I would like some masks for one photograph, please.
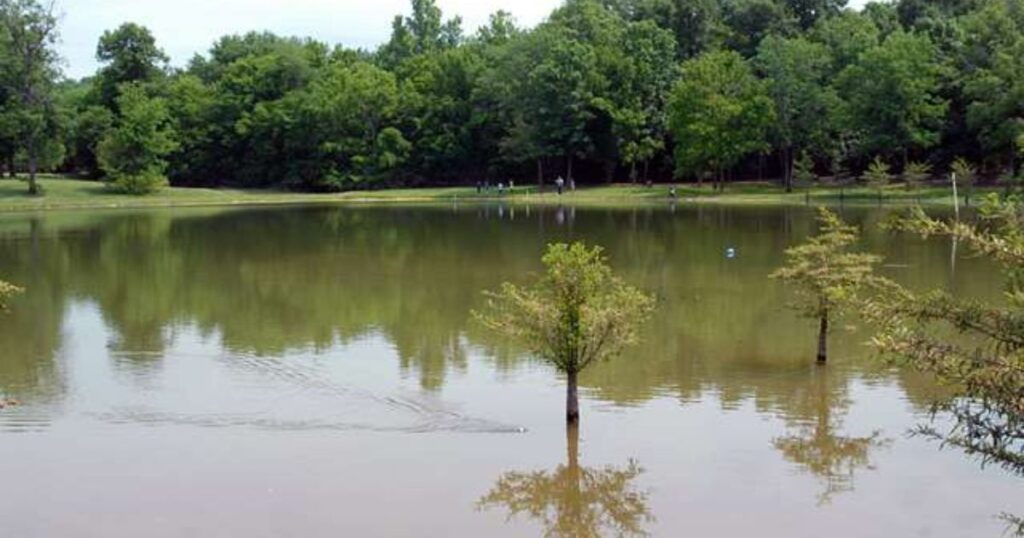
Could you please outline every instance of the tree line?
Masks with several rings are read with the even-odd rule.
[[[265,32],[225,36],[180,68],[173,68],[148,28],[129,22],[103,34],[97,46],[98,72],[79,81],[62,78],[56,46],[58,28],[52,5],[35,0],[0,0],[0,155],[8,173],[28,172],[33,193],[36,170],[52,170],[106,179],[125,192],[146,192],[163,184],[284,188],[311,191],[516,180],[542,183],[559,176],[583,182],[707,179],[720,186],[730,179],[777,178],[788,188],[806,178],[827,176],[840,183],[861,177],[873,162],[874,177],[902,175],[909,183],[945,173],[958,158],[987,178],[1018,179],[1018,151],[1024,144],[1024,0],[898,0],[849,10],[843,0],[568,0],[536,28],[521,28],[507,12],[497,12],[476,32],[464,32],[460,18],[446,18],[433,0],[412,0],[411,14],[393,19],[391,39],[375,50],[359,50]]]

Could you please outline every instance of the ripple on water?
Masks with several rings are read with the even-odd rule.
[[[41,414],[37,411],[24,407],[6,407],[0,410],[0,431],[7,433],[35,433],[48,430],[51,425],[51,421],[49,417]]]
[[[219,396],[230,395],[227,399],[218,398],[214,411],[195,406],[194,402],[204,402],[203,395],[192,394],[181,400],[171,400],[165,405],[137,404],[115,405],[106,411],[94,413],[96,417],[113,424],[139,424],[151,426],[177,425],[210,428],[248,428],[277,431],[358,431],[421,433],[436,432],[488,433],[523,433],[526,429],[518,426],[465,415],[437,401],[383,392],[344,383],[320,363],[301,357],[262,356],[232,353],[227,355],[190,357],[214,362],[229,373],[230,386],[218,386]],[[174,393],[183,389],[175,386]]]

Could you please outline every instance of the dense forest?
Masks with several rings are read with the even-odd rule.
[[[318,191],[503,181],[546,182],[560,175],[578,182],[773,179],[787,186],[807,175],[854,181],[867,170],[915,177],[944,175],[954,162],[978,170],[985,181],[1017,178],[1019,151],[1024,144],[1024,0],[902,0],[849,9],[843,0],[568,0],[536,28],[521,28],[507,12],[494,13],[488,25],[467,33],[458,17],[446,18],[433,0],[412,0],[411,15],[394,17],[391,39],[372,52],[264,32],[225,36],[181,68],[173,68],[148,29],[129,22],[102,35],[95,54],[103,66],[92,76],[78,81],[63,79],[55,46],[60,34],[53,7],[34,0],[0,0],[0,155],[8,173],[28,171],[49,170],[108,180],[126,191],[144,192],[160,184],[265,187]]]

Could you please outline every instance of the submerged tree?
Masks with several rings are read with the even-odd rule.
[[[966,159],[959,157],[952,163],[950,171],[953,179],[957,185],[963,187],[964,191],[965,205],[970,205],[970,197],[977,175],[975,168]]]
[[[913,161],[906,164],[902,173],[902,179],[907,190],[916,191],[921,188],[931,173],[931,166],[925,163]]]
[[[507,282],[496,292],[489,292],[485,313],[473,313],[486,327],[509,336],[552,364],[567,376],[566,418],[569,423],[578,423],[579,415],[577,388],[578,374],[593,363],[616,356],[627,346],[638,341],[638,329],[653,311],[655,301],[652,297],[629,285],[613,274],[601,247],[589,248],[581,243],[565,244],[550,244],[542,260],[547,269],[533,287],[523,288]]]
[[[624,467],[586,468],[579,465],[578,456],[579,430],[577,425],[571,423],[567,428],[567,464],[549,472],[509,472],[501,475],[493,489],[478,502],[478,508],[505,507],[512,516],[524,514],[544,522],[544,537],[595,538],[606,535],[605,530],[617,536],[645,536],[643,524],[653,519],[649,512],[646,493],[636,490],[632,483],[644,470],[633,460]]]
[[[840,314],[858,299],[859,294],[878,280],[873,273],[875,266],[882,260],[878,256],[850,251],[850,247],[857,242],[859,235],[857,228],[843,222],[837,215],[825,208],[818,208],[819,233],[803,244],[786,250],[788,264],[772,273],[771,277],[793,284],[797,291],[797,300],[790,306],[802,316],[819,321],[817,361],[823,364],[827,359],[827,338],[831,319]]]
[[[892,176],[890,172],[890,166],[879,157],[876,157],[867,169],[863,175],[864,182],[868,187],[876,190],[879,202],[881,202],[883,195],[883,189],[892,182]]]
[[[19,293],[23,290],[15,286],[0,279],[0,311],[5,311],[7,308],[7,300],[15,294]]]
[[[1000,304],[990,304],[956,297],[942,290],[921,294],[897,287],[871,300],[867,312],[871,318],[884,321],[873,343],[878,349],[901,362],[931,374],[954,389],[954,396],[935,402],[933,411],[949,413],[955,420],[955,425],[945,432],[929,426],[921,427],[919,433],[941,439],[947,445],[957,447],[987,463],[995,463],[1024,476],[1024,268],[1024,200],[1014,197],[1004,201],[991,194],[981,206],[980,221],[976,224],[932,219],[918,209],[910,216],[892,223],[892,228],[927,236],[949,236],[970,246],[977,254],[991,259],[1004,269],[1007,282],[1005,300]],[[1024,520],[1011,518],[1020,533],[1024,533]]]
[[[792,178],[795,185],[799,188],[804,189],[805,199],[805,203],[809,203],[810,199],[810,189],[816,181],[817,177],[814,172],[814,164],[813,160],[807,152],[803,151],[800,155],[793,163]]]

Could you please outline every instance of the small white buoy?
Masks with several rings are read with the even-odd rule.
[[[731,259],[735,258],[737,253],[736,249],[732,247],[728,247],[725,252],[727,258]]]

